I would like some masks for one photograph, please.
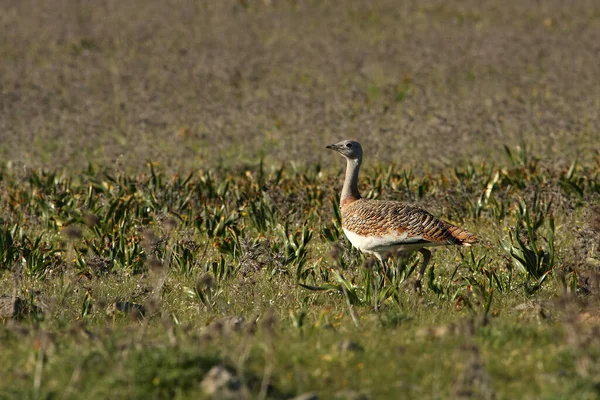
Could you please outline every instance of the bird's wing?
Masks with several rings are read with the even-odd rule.
[[[413,244],[424,243],[467,245],[477,242],[477,237],[465,230],[441,220],[421,208],[404,203],[392,201],[366,200],[361,199],[345,207],[342,211],[343,222],[344,228],[363,236],[382,236],[397,235],[397,244]]]

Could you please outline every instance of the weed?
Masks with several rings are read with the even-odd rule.
[[[517,223],[516,228],[509,232],[509,241],[502,241],[502,246],[506,252],[510,255],[518,269],[527,275],[526,290],[531,293],[538,290],[546,279],[549,274],[553,271],[557,264],[554,243],[554,236],[555,228],[553,215],[548,215],[546,224],[546,213],[549,211],[550,204],[543,210],[536,206],[539,204],[535,201],[533,205],[534,219],[530,215],[529,207],[522,201],[517,204]],[[547,225],[546,230],[546,236],[539,238],[539,230],[544,224]],[[546,245],[542,246],[541,241],[545,241]],[[525,238],[522,233],[523,229],[525,232]],[[530,284],[530,280],[533,280],[533,284]]]

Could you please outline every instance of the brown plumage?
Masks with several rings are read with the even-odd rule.
[[[351,202],[347,202],[341,207],[343,227],[361,236],[380,236],[390,234],[407,235],[408,238],[418,236],[428,242],[451,245],[468,245],[477,243],[477,238],[468,231],[438,219],[425,210],[409,204],[393,201],[359,199]]]
[[[369,200],[361,198],[357,186],[359,169],[362,162],[362,148],[358,142],[346,140],[326,147],[340,153],[347,159],[347,165],[345,179],[340,200],[340,205],[342,217],[342,227],[345,234],[352,244],[363,252],[375,255],[386,269],[387,268],[385,259],[390,252],[404,252],[419,251],[423,256],[423,262],[418,274],[415,286],[420,292],[421,280],[432,254],[426,247],[449,245],[469,246],[478,242],[477,238],[471,233],[461,228],[436,218],[427,211],[409,204],[393,201]]]

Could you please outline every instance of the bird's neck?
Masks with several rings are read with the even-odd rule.
[[[361,159],[354,160],[347,159],[347,164],[344,183],[340,200],[340,205],[344,205],[346,203],[350,203],[356,200],[360,199],[360,195],[358,191],[358,179],[359,171],[361,163]]]

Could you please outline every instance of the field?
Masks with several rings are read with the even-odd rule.
[[[181,0],[159,1],[23,1],[4,1],[0,15],[0,141],[0,399],[200,398],[319,399],[475,398],[492,399],[594,399],[600,396],[600,4],[595,1],[405,1]],[[396,257],[386,274],[374,260],[353,249],[341,231],[338,199],[343,177],[343,160],[324,146],[344,139],[359,139],[366,153],[359,184],[363,197],[408,201],[479,235],[481,243],[471,248],[436,249],[420,295],[413,288],[419,256]]]

